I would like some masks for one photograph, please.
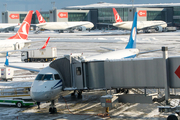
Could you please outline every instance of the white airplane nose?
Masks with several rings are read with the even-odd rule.
[[[30,94],[31,98],[35,101],[49,101],[51,99],[50,92],[30,92]]]

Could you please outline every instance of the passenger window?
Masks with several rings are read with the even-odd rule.
[[[56,80],[60,80],[60,78],[59,74],[54,74],[55,81]]]
[[[42,80],[44,75],[45,74],[38,74],[35,80]]]
[[[51,74],[46,74],[43,79],[44,80],[53,80],[53,75]]]
[[[81,67],[76,67],[76,75],[81,75]]]

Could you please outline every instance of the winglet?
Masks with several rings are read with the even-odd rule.
[[[36,13],[39,23],[45,23],[46,22],[42,16],[39,12],[40,11],[36,10]]]
[[[121,18],[115,8],[113,8],[113,11],[116,23],[121,22],[123,22]]]
[[[25,18],[18,31],[16,34],[16,35],[10,37],[7,39],[20,39],[27,40],[28,39],[28,35],[30,27],[32,15],[33,14],[33,10],[29,11]]]
[[[45,49],[49,41],[50,37],[49,36],[47,40],[41,49]]]
[[[8,66],[9,64],[8,56],[8,52],[7,51],[6,56],[5,66]]]
[[[136,48],[136,42],[137,28],[137,13],[136,11],[134,18],[131,31],[129,41],[125,49]]]

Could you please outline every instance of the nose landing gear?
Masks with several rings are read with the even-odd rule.
[[[54,100],[52,100],[51,103],[49,110],[50,114],[54,114],[57,113],[57,110],[54,103]]]

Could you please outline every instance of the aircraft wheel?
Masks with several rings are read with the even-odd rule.
[[[57,113],[57,109],[55,108],[53,108],[53,113]]]
[[[168,116],[167,120],[178,120],[178,116],[177,118],[178,115],[176,114],[172,114]]]
[[[49,112],[51,113],[52,112],[52,108],[49,108]]]
[[[116,88],[116,93],[120,93],[121,92],[120,88]]]
[[[57,113],[57,109],[55,108],[49,108],[49,110],[50,114],[54,114]]]
[[[17,102],[16,105],[19,109],[20,108],[22,107],[22,103],[21,102]]]

